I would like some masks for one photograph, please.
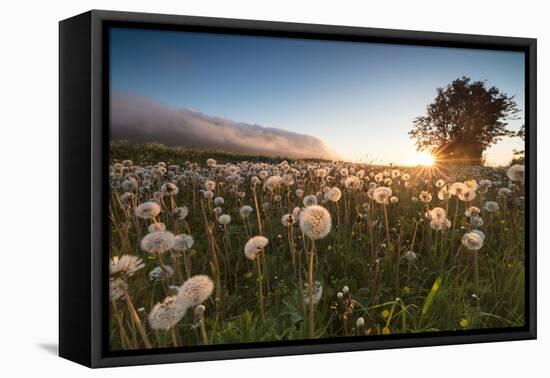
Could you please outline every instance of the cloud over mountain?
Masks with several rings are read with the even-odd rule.
[[[111,97],[111,140],[123,139],[138,143],[151,142],[158,142],[171,146],[179,146],[200,149],[213,149],[227,152],[271,156],[284,156],[294,158],[317,158],[334,159],[338,156],[318,138],[308,135],[291,132],[280,129],[252,124],[242,123],[189,110],[170,107],[157,103],[144,97],[118,92],[114,92]]]

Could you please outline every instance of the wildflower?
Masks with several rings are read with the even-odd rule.
[[[394,196],[390,197],[390,203],[393,203],[394,204],[399,202],[399,198],[397,196]]]
[[[391,196],[392,196],[392,191],[390,188],[386,187],[379,187],[374,190],[372,197],[377,203],[382,204],[386,204]]]
[[[181,207],[179,207],[175,208],[173,212],[179,219],[180,220],[184,220],[187,216],[189,212],[188,208],[185,206]]]
[[[165,231],[166,229],[166,227],[164,223],[153,223],[148,226],[148,232],[150,233],[158,231]]]
[[[316,196],[312,194],[304,197],[303,202],[304,206],[308,207],[317,205],[318,201]]]
[[[287,186],[292,186],[294,183],[295,182],[293,176],[289,174],[284,174],[281,179],[282,184],[283,184]]]
[[[476,251],[482,248],[484,239],[477,233],[471,232],[464,234],[461,240],[463,246],[470,250]]]
[[[172,247],[174,236],[171,232],[165,231],[158,231],[147,234],[141,241],[141,248],[145,251],[151,254],[159,254],[164,252],[168,250]]]
[[[139,185],[137,181],[134,177],[128,177],[127,179],[122,182],[121,186],[124,191],[129,192],[134,192],[138,189],[138,185]]]
[[[204,275],[195,275],[187,280],[180,288],[178,292],[178,301],[182,302],[190,306],[196,306],[207,300],[210,296],[214,288],[214,284],[212,280],[208,276]]]
[[[135,208],[135,215],[140,218],[145,219],[150,219],[155,217],[160,214],[161,210],[161,208],[159,204],[155,202],[149,201],[141,204]]]
[[[474,206],[469,206],[465,211],[465,216],[468,217],[476,216],[480,214],[481,212],[481,211],[478,207]]]
[[[124,279],[120,278],[116,278],[114,279],[110,279],[109,282],[110,300],[112,301],[116,301],[121,298],[125,293],[128,287],[128,285]]]
[[[430,192],[426,191],[421,191],[419,195],[420,202],[427,203],[431,202],[432,198],[432,194]]]
[[[475,191],[477,190],[479,185],[478,184],[476,180],[472,179],[464,182],[464,183],[468,189]]]
[[[497,212],[499,209],[499,205],[497,202],[491,201],[487,201],[484,206],[485,210],[486,210],[491,213]]]
[[[216,184],[215,182],[211,180],[208,180],[204,183],[204,187],[206,191],[212,191],[216,188]]]
[[[449,200],[452,196],[452,194],[449,190],[447,186],[445,186],[441,188],[441,189],[438,193],[438,198],[443,201]]]
[[[231,216],[227,214],[223,214],[218,217],[218,222],[222,225],[228,225],[231,221]]]
[[[190,250],[194,243],[194,239],[191,235],[185,234],[181,234],[176,236],[175,236],[172,243],[171,248],[172,249],[176,251],[185,251]]]
[[[327,236],[331,229],[332,223],[330,214],[323,206],[313,205],[302,210],[300,214],[299,223],[301,229],[310,239],[315,240],[321,239]]]
[[[497,195],[504,198],[509,197],[512,195],[512,190],[508,189],[510,188],[503,187],[498,190]]]
[[[168,330],[175,326],[183,317],[190,306],[185,303],[177,301],[177,296],[170,296],[165,298],[162,302],[158,302],[151,311],[148,317],[148,322],[152,329],[157,330]]]
[[[459,193],[458,194],[458,198],[463,201],[465,202],[469,202],[475,199],[476,197],[476,193],[475,191],[471,189],[468,189]]]
[[[224,204],[224,198],[219,196],[213,199],[215,200],[213,201],[215,206],[220,206]]]
[[[484,223],[483,219],[478,215],[472,215],[470,218],[470,225],[474,227],[481,227]]]
[[[507,170],[506,174],[509,179],[514,182],[519,182],[523,183],[525,178],[525,166],[523,165],[513,165]]]
[[[206,163],[208,167],[214,167],[217,163],[215,159],[211,158],[207,159]]]
[[[341,190],[337,187],[333,187],[328,190],[325,195],[325,198],[332,202],[338,202],[340,199],[342,195]]]
[[[417,258],[417,254],[410,250],[406,252],[403,257],[410,262],[414,262]]]
[[[251,206],[247,205],[240,207],[239,213],[242,218],[247,218],[253,212],[253,208]]]
[[[282,178],[280,176],[276,175],[268,178],[265,183],[265,187],[270,191],[273,191],[277,189],[281,186],[282,182]]]
[[[248,240],[244,247],[244,253],[247,258],[253,261],[261,252],[267,245],[269,242],[267,238],[263,236],[254,236]]]
[[[449,188],[449,192],[453,195],[458,197],[461,193],[466,191],[469,189],[468,188],[464,183],[460,182],[454,182]]]
[[[118,256],[112,257],[110,267],[110,277],[130,277],[145,266],[141,258],[133,255],[125,254],[119,257]]]
[[[317,304],[321,298],[323,292],[323,288],[322,284],[318,281],[314,281],[313,286],[313,294],[312,298],[313,304]],[[304,283],[304,292],[303,294],[304,298],[304,302],[307,306],[309,303],[309,287],[308,283]]]
[[[441,222],[447,219],[447,215],[446,210],[440,207],[435,207],[429,211],[429,215],[430,219],[437,222]]]
[[[440,188],[444,186],[445,184],[444,180],[440,179],[438,179],[435,184],[436,186],[436,187]]]
[[[203,195],[206,200],[210,200],[214,197],[214,193],[212,191],[208,191],[208,190],[203,192]]]
[[[168,280],[169,278],[173,276],[174,271],[172,267],[168,265],[164,265],[166,266],[158,266],[149,272],[149,278],[152,282]]]
[[[434,220],[433,219],[430,223],[431,228],[435,230],[436,231],[443,231],[448,229],[451,227],[451,223],[449,219],[444,219],[440,221]]]
[[[361,182],[359,178],[355,176],[347,176],[344,182],[346,189],[351,190],[356,190],[361,188]]]
[[[296,196],[299,198],[300,198],[304,195],[304,191],[301,189],[297,189],[295,192]]]
[[[169,182],[164,184],[161,186],[161,191],[164,195],[173,196],[177,195],[179,191],[178,186],[173,183]]]
[[[281,224],[282,222],[283,226],[288,227],[293,226],[291,225],[295,223],[295,221],[293,217],[292,214],[284,214],[281,219]]]

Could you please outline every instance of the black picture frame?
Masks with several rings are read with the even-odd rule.
[[[59,23],[59,165],[60,171],[59,216],[59,356],[90,367],[101,367],[257,357],[458,344],[536,339],[536,39],[335,26],[214,18],[92,10]],[[106,333],[108,276],[107,261],[107,218],[105,214],[107,200],[109,75],[108,67],[107,32],[112,25],[154,29],[198,31],[232,34],[374,42],[398,44],[520,51],[525,53],[526,191],[526,286],[525,327],[466,331],[342,338],[338,339],[259,343],[115,352],[109,352]]]

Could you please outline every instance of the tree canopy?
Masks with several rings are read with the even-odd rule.
[[[513,119],[518,110],[514,97],[502,92],[496,87],[487,87],[484,81],[473,81],[467,77],[462,77],[443,88],[438,88],[436,97],[432,103],[427,106],[425,115],[416,117],[414,121],[414,126],[408,134],[414,139],[418,150],[428,150],[438,155],[438,159],[451,161],[455,163],[480,164],[483,153],[486,149],[506,136],[515,136],[516,133],[507,129],[508,120]]]

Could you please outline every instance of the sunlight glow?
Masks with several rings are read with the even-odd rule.
[[[412,162],[413,165],[420,165],[425,167],[429,167],[435,164],[436,159],[435,158],[432,154],[427,151],[423,151],[417,153]]]

